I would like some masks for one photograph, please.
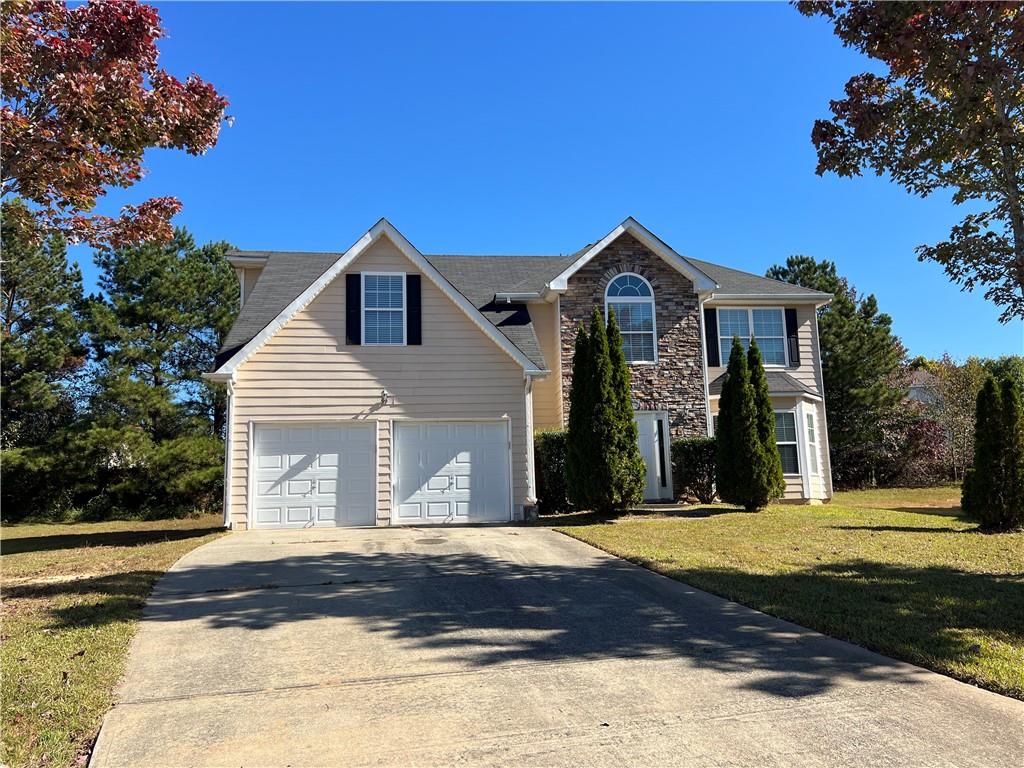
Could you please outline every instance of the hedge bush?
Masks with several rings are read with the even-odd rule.
[[[702,503],[709,503],[715,500],[716,439],[704,437],[677,440],[672,443],[672,464],[677,496],[694,496]]]
[[[567,435],[565,430],[536,431],[534,438],[535,465],[539,513],[548,514],[567,511],[571,508],[567,497],[566,484],[566,465]]]

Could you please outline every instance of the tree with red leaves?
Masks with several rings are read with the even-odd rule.
[[[150,148],[175,148],[198,156],[215,145],[228,102],[208,83],[193,74],[182,82],[158,66],[157,41],[165,35],[156,8],[129,0],[94,0],[72,8],[57,0],[19,1],[0,5],[0,42],[3,48],[0,81],[2,136],[0,158],[5,216],[34,216],[44,231],[60,232],[73,242],[86,242],[96,247],[114,247],[149,240],[169,240],[173,232],[168,220],[182,208],[174,197],[159,197],[123,209],[118,219],[91,213],[97,201],[111,187],[126,188],[143,178],[143,153]],[[5,205],[14,197],[29,201],[29,207]]]
[[[843,43],[886,65],[886,74],[861,73],[846,83],[844,98],[830,102],[832,118],[816,121],[811,137],[818,153],[818,175],[830,172],[849,177],[859,175],[865,167],[886,175],[911,192],[923,197],[941,189],[951,189],[955,204],[972,203],[972,212],[953,228],[948,241],[917,247],[918,258],[941,263],[950,279],[967,289],[984,288],[986,298],[1002,308],[1001,322],[1024,316],[1024,35],[1024,5],[1004,2],[796,2],[803,15],[826,17]]]

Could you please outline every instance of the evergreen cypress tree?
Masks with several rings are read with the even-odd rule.
[[[610,462],[613,472],[614,505],[618,508],[624,508],[642,501],[645,486],[646,470],[639,446],[637,425],[635,420],[630,391],[631,376],[624,354],[621,335],[614,310],[609,310],[607,336],[612,374],[613,407],[615,426],[614,456]]]
[[[965,513],[979,521],[983,528],[991,528],[995,519],[999,516],[997,511],[1001,505],[998,489],[1002,486],[1001,456],[1002,442],[1001,434],[1003,425],[1001,396],[994,379],[989,376],[977,397],[973,466],[966,472],[962,489],[962,508]]]
[[[781,497],[785,489],[785,484],[779,451],[777,445],[775,427],[775,416],[769,394],[768,384],[761,354],[755,340],[751,339],[747,357],[748,367],[753,394],[759,445],[759,449],[752,451],[751,460],[752,472],[751,502],[758,508],[765,506],[769,501]]]
[[[569,413],[566,443],[566,490],[568,498],[577,509],[590,509],[591,497],[589,490],[589,480],[592,470],[592,453],[595,446],[591,417],[593,397],[590,337],[581,322],[578,326],[572,365],[572,378],[569,402]]]
[[[753,486],[752,452],[760,450],[754,397],[746,355],[738,337],[734,337],[722,393],[719,402],[717,438],[717,456],[716,479],[719,495],[723,501],[743,506],[750,511],[757,509],[751,490]]]
[[[1003,378],[1000,388],[1002,411],[1001,447],[1003,488],[1002,495],[1003,508],[1001,518],[997,523],[997,528],[1005,530],[1015,528],[1024,525],[1024,410],[1022,404],[1020,387],[1017,382],[1009,378]]]
[[[616,398],[612,382],[612,367],[605,324],[599,308],[594,306],[590,324],[590,354],[592,383],[591,426],[594,439],[589,484],[592,508],[597,512],[605,514],[616,510],[614,457],[616,443],[618,439],[615,402]]]

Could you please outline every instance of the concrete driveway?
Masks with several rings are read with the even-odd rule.
[[[882,657],[673,582],[543,528],[489,528],[239,532],[203,546],[179,561],[154,592],[132,649],[119,703],[106,719],[92,760],[95,766],[397,766],[470,765],[551,766],[1013,766],[1024,765],[1024,704]]]

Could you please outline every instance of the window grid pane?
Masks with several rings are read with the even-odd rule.
[[[609,285],[607,291],[607,297],[648,297],[652,295],[651,290],[644,280],[634,275],[627,274],[616,277]]]
[[[812,414],[806,414],[807,432],[807,436],[810,458],[810,468],[812,473],[816,475],[819,473],[819,464],[814,423],[814,418]]]
[[[756,342],[762,354],[762,359],[765,364],[778,365],[785,365],[785,359],[784,338],[767,338],[756,336]]]
[[[627,362],[654,362],[654,333],[622,333],[623,351]]]
[[[721,337],[731,340],[733,336],[739,336],[741,340],[750,338],[749,316],[746,310],[723,309],[718,312],[719,328],[719,333]]]
[[[626,303],[610,302],[609,307],[615,314],[621,332],[648,332],[653,331],[653,309],[650,303]]]
[[[797,446],[794,444],[779,444],[779,450],[783,472],[788,475],[799,474],[799,466],[797,452]]]
[[[775,412],[776,436],[777,442],[796,442],[796,431],[794,414],[791,412]]]
[[[368,310],[365,315],[365,342],[371,344],[403,344],[403,315],[402,311],[386,310]]]
[[[729,358],[731,354],[732,346],[732,337],[727,338],[722,338],[720,341],[720,362],[723,367],[728,365]],[[740,342],[745,352],[749,350],[750,343],[748,338],[740,337]]]
[[[782,311],[775,309],[753,309],[753,319],[754,335],[759,339],[763,337],[785,337]]]

